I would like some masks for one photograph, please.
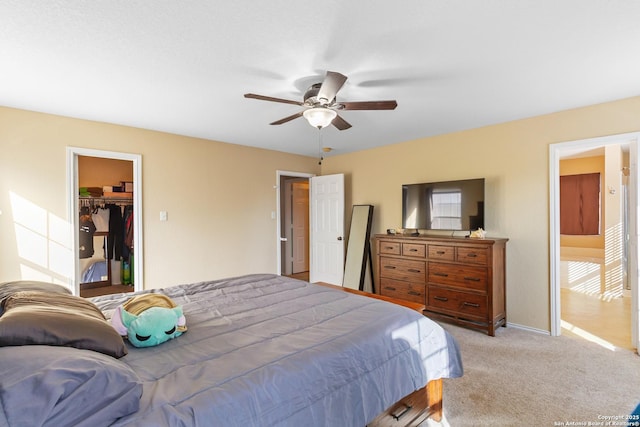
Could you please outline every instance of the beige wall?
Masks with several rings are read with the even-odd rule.
[[[78,187],[95,187],[102,188],[105,186],[119,186],[122,181],[133,182],[133,162],[128,160],[122,160],[85,156],[78,156]]]
[[[347,194],[347,204],[371,204],[375,205],[373,231],[382,232],[388,228],[401,227],[401,187],[402,183],[486,177],[485,225],[489,236],[506,237],[510,239],[507,245],[507,318],[508,322],[548,331],[550,327],[549,236],[549,144],[640,130],[640,96],[629,99],[455,133],[396,144],[351,154],[324,158],[322,174],[342,172],[346,174],[345,181],[351,185]]]
[[[251,273],[277,271],[276,248],[276,221],[271,218],[271,212],[276,210],[276,169],[319,174],[318,159],[168,134],[5,108],[0,108],[0,237],[0,281],[23,279],[40,279],[66,283],[73,266],[70,254],[66,177],[67,169],[66,147],[70,146],[138,154],[142,155],[144,264],[145,288],[151,288]],[[168,222],[159,222],[160,210],[168,211]]]
[[[318,174],[317,159],[123,127],[0,108],[0,237],[0,281],[17,279],[41,273],[60,280],[68,273],[58,260],[54,248],[65,246],[65,234],[55,232],[56,226],[67,222],[66,173],[66,146],[73,146],[142,154],[143,177],[145,286],[151,288],[247,273],[276,271],[275,237],[276,225],[269,215],[276,207],[274,189],[276,169]],[[507,237],[507,313],[509,322],[549,331],[549,144],[640,130],[640,97],[628,99],[456,133],[406,142],[350,154],[326,157],[322,165],[322,174],[345,173],[347,218],[352,204],[371,204],[375,205],[373,231],[378,232],[401,225],[401,183],[486,177],[486,227],[489,235]],[[36,229],[34,241],[43,242],[38,254],[28,254],[18,245],[16,236],[25,234],[23,222]],[[18,218],[12,212],[12,205],[32,206],[33,215]],[[159,210],[169,211],[169,222],[159,222]]]

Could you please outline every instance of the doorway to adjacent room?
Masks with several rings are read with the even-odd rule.
[[[279,274],[308,281],[309,277],[310,236],[309,223],[309,179],[315,175],[312,174],[284,171],[277,171],[276,181],[277,209],[274,216],[277,222],[278,249],[277,247],[278,270]]]
[[[308,281],[329,283],[336,285],[342,285],[344,269],[344,174],[336,174],[321,176],[296,172],[276,171],[277,212],[272,212],[272,218],[277,220],[277,274],[286,275],[290,264],[292,274],[306,275],[304,268],[308,269]],[[299,193],[308,192],[308,200],[305,207],[306,194],[297,197],[299,205],[295,208],[292,197],[289,210],[298,212],[297,216],[302,217],[305,209],[308,213],[308,220],[304,219],[297,221],[292,219],[285,221],[287,209],[285,195],[289,182],[292,184],[289,192],[293,198],[294,188],[293,183],[300,183]],[[287,229],[297,228],[296,223],[308,223],[305,243],[305,238],[300,238],[297,245],[285,234]],[[302,267],[307,263],[297,263],[298,273],[294,273],[294,257],[287,258],[287,254],[300,254],[300,258],[308,258],[308,267]],[[299,231],[298,236],[305,232]],[[296,216],[292,212],[291,217]]]
[[[550,191],[551,317],[552,335],[574,334],[595,342],[607,348],[638,348],[638,315],[634,313],[638,306],[638,277],[637,273],[638,257],[637,202],[638,198],[637,147],[638,134],[626,134],[550,145]],[[562,203],[561,176],[577,177],[595,173],[600,175],[599,199],[600,223],[598,233],[561,233],[560,207]]]
[[[281,181],[281,189],[283,196],[281,200],[281,218],[282,274],[288,276],[308,279],[309,275],[309,184],[308,178],[282,176]]]

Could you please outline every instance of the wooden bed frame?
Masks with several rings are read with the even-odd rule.
[[[365,427],[416,427],[430,417],[435,421],[439,422],[442,418],[442,402],[443,384],[442,379],[430,381],[426,386],[406,396],[398,402],[393,405],[377,417]],[[381,300],[404,306],[418,312],[422,315],[425,308],[424,304],[400,300],[385,296],[352,289],[321,282],[315,284],[340,289],[347,292]]]

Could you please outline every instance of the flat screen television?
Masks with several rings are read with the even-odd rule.
[[[407,184],[402,186],[402,206],[403,228],[407,229],[430,230],[444,230],[448,231],[463,230],[476,230],[484,227],[484,178],[426,183]]]

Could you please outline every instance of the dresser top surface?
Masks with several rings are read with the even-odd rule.
[[[377,234],[373,237],[379,239],[410,241],[421,242],[425,243],[430,242],[463,243],[480,244],[504,243],[508,241],[508,238],[501,238],[487,237],[483,239],[466,237],[433,235],[425,234],[414,236],[399,234]]]

